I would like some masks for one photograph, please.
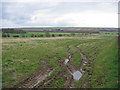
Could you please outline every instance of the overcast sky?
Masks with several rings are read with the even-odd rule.
[[[5,0],[1,2],[2,6],[0,5],[1,10],[2,8],[2,16],[0,15],[1,16],[0,20],[2,20],[2,26],[0,23],[0,27],[37,27],[43,26],[62,27],[66,26],[73,27],[118,27],[118,1],[120,0],[78,0],[55,0],[32,0]]]

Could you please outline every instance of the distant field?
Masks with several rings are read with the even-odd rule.
[[[51,30],[62,29],[96,29],[98,27],[43,27],[41,28],[22,28],[22,30],[30,31],[33,30],[48,30],[53,29]]]
[[[2,59],[3,81],[3,87],[7,88],[10,87],[56,87],[66,87],[87,88],[116,88],[118,84],[118,51],[117,38],[117,34],[110,33],[108,34],[103,33],[99,34],[87,34],[89,35],[81,34],[74,34],[76,35],[72,37],[70,33],[63,33],[62,32],[62,37],[57,37],[59,33],[54,33],[55,37],[47,37],[46,38],[45,33],[35,33],[31,32],[24,35],[28,37],[30,38],[14,38],[11,36],[16,34],[10,34],[11,37],[2,39]],[[74,80],[74,78],[71,73],[75,72],[73,71],[79,71],[82,73],[82,77],[78,80]],[[43,34],[44,38],[39,37],[35,37],[33,38],[29,37],[32,34],[36,35]],[[65,64],[66,59],[69,59],[69,63]],[[64,36],[63,34],[68,35],[70,36]],[[26,81],[24,79],[28,78]],[[50,35],[53,34],[53,33],[50,33]],[[87,63],[82,63],[85,62]]]
[[[60,32],[56,33],[49,32],[49,36],[46,36],[46,33],[44,32],[28,32],[24,34],[8,34],[10,35],[9,38],[11,37],[11,38],[15,36],[19,36],[20,38],[24,37],[22,38],[27,37],[31,37],[32,33],[33,35],[33,37],[67,37],[75,36],[79,37],[86,36],[93,36],[98,34],[90,33],[58,33]],[[117,32],[101,32],[97,35],[101,34],[108,35],[116,35],[119,33]],[[41,36],[41,35],[42,35],[43,36]],[[55,36],[52,36],[53,35]],[[61,36],[59,36],[59,35],[60,35]]]

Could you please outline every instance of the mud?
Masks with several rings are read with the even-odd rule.
[[[12,86],[12,88],[34,88],[35,86],[46,78],[47,78],[50,72],[54,70],[56,69],[54,69],[49,67],[47,63],[48,62],[42,61],[43,65],[42,63],[42,68],[40,69],[35,73],[29,77],[25,79],[24,79],[20,82]]]
[[[86,72],[88,72],[88,81],[86,80],[84,84],[84,85],[88,85],[89,83],[89,81],[91,81],[92,74],[91,70],[92,66],[93,61],[92,63],[88,58],[87,55],[82,52],[82,50],[77,47],[77,44],[75,47],[80,54],[80,55],[82,58],[81,64],[80,68],[76,68],[75,66],[70,63],[70,61],[73,56],[70,51],[70,47],[68,45],[67,48],[68,58],[64,58],[64,62],[63,60],[58,60],[58,65],[60,69],[60,71],[58,71],[55,75],[51,76],[51,74],[57,69],[49,67],[48,63],[42,60],[42,62],[43,64],[41,69],[40,69],[35,73],[29,77],[16,84],[13,86],[11,87],[16,88],[39,88],[52,87],[53,83],[54,84],[53,82],[60,79],[61,76],[64,80],[65,81],[64,84],[63,88],[73,88],[75,87],[74,82],[75,81],[77,81],[81,79],[85,73]],[[83,70],[84,67],[88,67],[90,69],[86,70]],[[97,54],[95,52],[94,56],[96,57]]]

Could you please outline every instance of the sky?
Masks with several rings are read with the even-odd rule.
[[[0,3],[1,4],[0,7],[2,14],[1,12],[0,19],[0,27],[8,27],[6,28],[13,27],[118,27],[118,1],[120,0],[2,0]]]

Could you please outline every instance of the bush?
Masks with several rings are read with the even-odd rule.
[[[31,37],[34,37],[34,34],[32,34]]]
[[[8,36],[4,33],[3,32],[2,37],[6,37]]]
[[[15,35],[12,37],[19,37],[19,35]]]
[[[43,37],[43,35],[38,35],[38,37]]]
[[[10,37],[9,33],[8,35],[7,33],[7,37]]]
[[[55,37],[54,33],[53,35],[52,33],[52,37]]]
[[[50,37],[50,35],[47,31],[46,33],[46,37]]]
[[[71,36],[75,36],[75,33],[71,33]]]
[[[57,35],[61,37],[63,35],[61,34]]]
[[[22,35],[22,37],[25,37],[25,35]]]

